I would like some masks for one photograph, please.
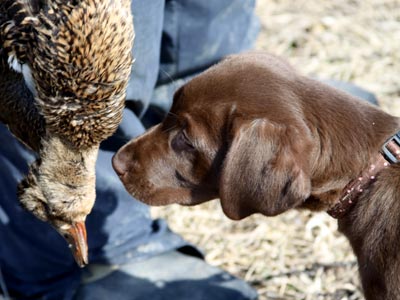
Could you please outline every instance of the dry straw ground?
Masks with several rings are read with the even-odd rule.
[[[180,233],[188,240],[200,246],[207,254],[206,258],[211,264],[221,267],[242,278],[258,289],[261,300],[270,299],[349,299],[363,299],[360,289],[355,259],[345,238],[338,233],[336,222],[323,213],[316,214],[292,211],[281,216],[269,219],[259,216],[253,216],[241,222],[230,221],[223,214],[218,203],[214,202],[192,208],[174,206],[153,209],[153,215],[167,218],[172,229]],[[337,0],[333,1],[289,0],[258,0],[257,9],[262,28],[256,47],[284,56],[303,73],[321,78],[329,78],[353,82],[375,93],[383,109],[400,117],[400,0]]]

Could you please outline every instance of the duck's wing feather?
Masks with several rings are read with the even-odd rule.
[[[10,22],[18,22],[18,16],[21,12],[21,7],[15,6],[15,1],[6,0],[1,2],[0,7],[0,100],[0,122],[6,124],[14,135],[33,150],[38,151],[40,147],[40,141],[45,132],[45,122],[37,107],[32,93],[27,86],[22,74],[12,69],[10,64],[13,59],[15,64],[19,64],[15,58],[10,58],[11,52],[16,51],[21,51],[16,47],[7,49],[4,43],[4,34],[10,34],[4,30]],[[19,56],[23,59],[23,55]]]

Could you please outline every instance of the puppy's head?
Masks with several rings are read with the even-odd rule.
[[[121,148],[113,159],[114,167],[128,191],[139,200],[151,205],[163,205],[174,203],[185,205],[194,205],[219,197],[225,214],[232,219],[240,219],[254,213],[261,213],[269,216],[276,215],[300,204],[309,196],[311,188],[309,176],[309,165],[310,144],[307,129],[299,113],[299,108],[290,91],[276,84],[267,85],[270,80],[263,82],[263,78],[267,79],[262,66],[255,64],[252,58],[237,61],[234,57],[225,61],[194,79],[177,91],[171,110],[163,122]],[[265,85],[260,89],[260,82]]]

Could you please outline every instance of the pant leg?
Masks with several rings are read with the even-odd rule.
[[[151,103],[167,111],[170,107],[174,91],[192,77],[220,60],[227,55],[244,51],[252,48],[259,31],[259,23],[255,13],[255,0],[219,0],[215,1],[193,0],[167,0],[165,8],[159,75],[156,88],[152,96]]]
[[[135,100],[135,110],[139,116],[147,107],[157,80],[159,70],[161,42],[161,37],[164,18],[164,10],[165,0],[132,0],[132,11],[134,19],[135,33],[135,37],[133,49],[133,54],[135,61],[133,65],[130,79],[127,90],[127,105],[132,104]]]
[[[88,270],[74,300],[140,300],[144,299],[161,300],[246,300],[257,299],[257,292],[243,281],[234,277],[218,268],[208,265],[201,259],[185,255],[176,251],[171,251],[144,261],[128,264],[117,267],[113,270],[107,269],[103,266],[96,266]]]
[[[162,69],[157,82],[161,83],[170,82],[172,78],[181,78],[202,71],[228,54],[237,53],[252,47],[258,33],[259,25],[254,11],[255,7],[255,0],[219,0],[215,1],[193,0],[166,0],[161,55],[160,61]]]

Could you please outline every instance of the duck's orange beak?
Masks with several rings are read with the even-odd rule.
[[[77,263],[81,268],[88,264],[88,252],[87,237],[85,223],[83,222],[77,222],[72,225],[72,227],[65,232],[62,233],[64,237],[67,241],[74,257]]]

